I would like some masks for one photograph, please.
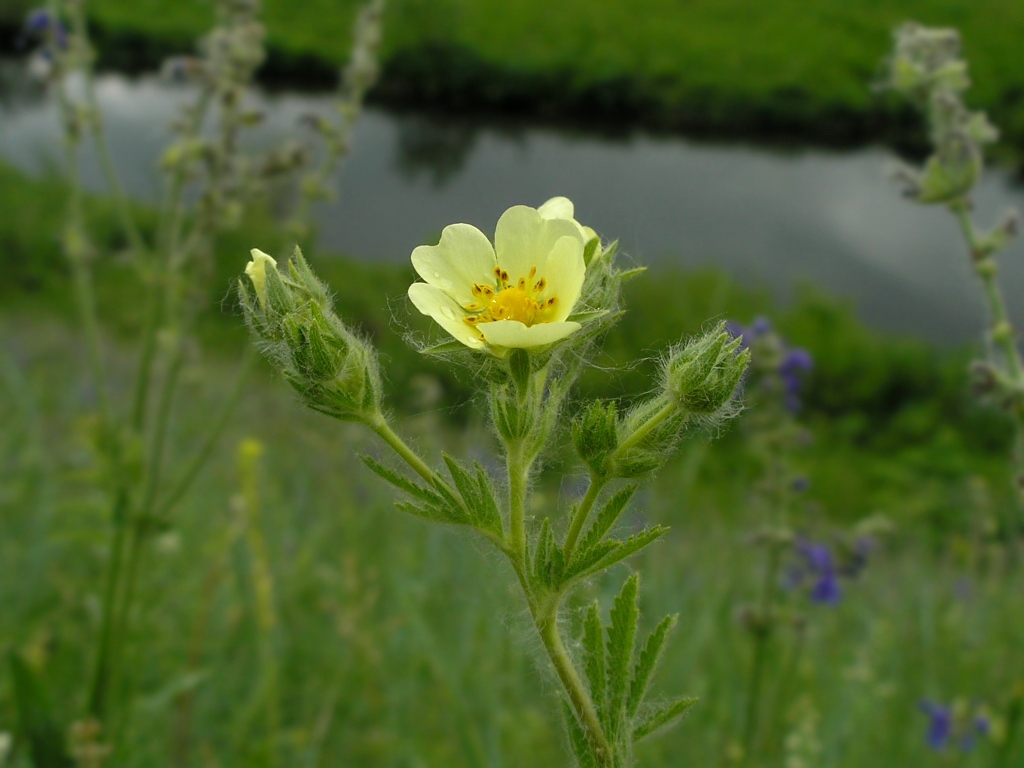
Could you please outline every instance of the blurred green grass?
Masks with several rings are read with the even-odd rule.
[[[971,100],[989,110],[1012,146],[1024,146],[1024,52],[1018,36],[1024,25],[1024,5],[1003,0],[907,0],[902,3],[780,0],[768,3],[751,0],[641,0],[575,0],[551,4],[542,0],[391,0],[387,10],[383,55],[386,74],[380,91],[393,102],[478,109],[492,107],[570,119],[596,127],[599,118],[614,118],[628,126],[683,127],[753,135],[802,135],[840,142],[902,133],[916,122],[902,106],[870,89],[891,44],[891,29],[906,20],[961,29],[976,86]],[[102,54],[110,64],[151,63],[162,54],[191,50],[194,39],[212,22],[212,4],[203,0],[90,0],[90,14],[99,27]],[[346,57],[357,0],[264,0],[273,64],[279,73],[322,78]],[[0,20],[14,25],[30,1],[18,0],[0,10]]]
[[[266,643],[279,670],[280,755],[285,765],[436,766],[563,765],[558,710],[534,640],[503,564],[466,535],[405,518],[353,454],[380,451],[363,434],[300,409],[282,383],[262,374],[254,380],[222,447],[169,530],[152,540],[128,666],[135,696],[126,729],[125,764],[157,767],[191,743],[193,765],[273,766],[265,721]],[[765,758],[780,759],[785,740],[809,708],[818,714],[823,767],[928,764],[919,698],[984,700],[999,711],[1019,666],[1021,572],[1005,568],[1005,551],[967,520],[986,516],[963,479],[940,494],[918,484],[891,513],[899,522],[897,532],[835,608],[810,605],[802,592],[786,598],[809,622],[790,688],[772,695]],[[81,375],[84,354],[73,328],[54,318],[6,311],[0,317],[5,356],[0,439],[0,635],[3,649],[18,648],[43,672],[68,720],[79,712],[90,647],[97,630],[101,572],[107,545],[107,500],[91,484],[96,467],[84,437],[91,392]],[[643,766],[723,765],[739,731],[750,646],[734,615],[758,594],[756,557],[748,540],[761,515],[752,502],[758,467],[739,439],[709,445],[697,437],[642,498],[626,525],[653,520],[674,526],[668,537],[633,565],[645,575],[644,617],[681,612],[680,625],[657,680],[660,691],[698,694],[703,702],[681,727],[647,744],[639,757]],[[262,510],[256,522],[265,538],[279,624],[271,633],[260,633],[244,521],[231,499],[239,492],[234,447],[252,437],[265,445],[259,481]],[[236,362],[228,355],[202,354],[191,359],[181,400],[198,404],[174,424],[173,440],[184,449],[207,416],[202,404],[218,397]],[[485,452],[491,438],[477,425],[455,430],[438,412],[401,420],[420,448],[436,460],[440,449]],[[831,450],[826,441],[802,459],[816,479],[823,471],[860,476],[863,454]],[[813,526],[826,526],[834,502],[851,488],[826,481],[812,485]],[[912,508],[941,502],[957,500],[958,525],[944,533]],[[598,594],[607,603],[624,574],[621,569],[579,594],[579,605]],[[126,347],[111,339],[107,349],[116,380],[132,371]],[[10,729],[14,716],[6,675],[0,675],[0,730]],[[793,662],[789,635],[769,656],[773,675]],[[566,493],[547,477],[538,488],[545,513]],[[993,746],[982,745],[965,765],[987,764]]]

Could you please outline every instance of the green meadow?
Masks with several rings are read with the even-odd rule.
[[[132,766],[556,766],[564,763],[561,727],[549,677],[519,598],[501,585],[504,565],[464,531],[433,527],[401,514],[354,454],[382,449],[352,428],[303,411],[280,378],[259,367],[215,457],[177,516],[150,544],[121,691],[131,702],[116,729]],[[653,350],[699,329],[706,318],[772,312],[789,337],[818,358],[803,417],[811,443],[794,461],[811,482],[799,518],[809,531],[883,514],[893,528],[837,606],[814,605],[801,588],[785,593],[782,607],[796,622],[767,647],[771,667],[788,675],[768,678],[761,756],[767,765],[797,765],[802,753],[828,766],[931,764],[917,702],[926,698],[985,701],[1000,733],[954,764],[1012,766],[1024,758],[1024,746],[1013,738],[1017,641],[1024,629],[1015,595],[1023,585],[1007,533],[1014,525],[1005,458],[1009,431],[990,411],[969,404],[965,352],[939,352],[919,343],[878,338],[832,300],[809,293],[787,310],[715,273],[661,274],[632,282],[625,324],[609,340],[608,369],[586,377],[585,389],[609,397],[640,390],[645,370],[616,371],[616,358],[637,344]],[[109,524],[105,495],[93,485],[100,468],[81,414],[92,398],[54,234],[58,212],[45,204],[61,187],[3,170],[3,291],[0,506],[3,516],[0,636],[45,673],[58,714],[67,722],[78,712],[98,611]],[[750,538],[766,516],[757,491],[763,469],[742,418],[714,443],[697,433],[624,524],[667,523],[673,530],[630,567],[643,572],[642,627],[666,611],[682,617],[657,685],[703,699],[683,725],[644,745],[641,766],[737,765],[752,646],[737,617],[757,598],[763,564]],[[400,300],[410,277],[406,270],[362,265],[335,254],[314,253],[314,265],[337,290],[339,311],[360,321],[380,346],[389,369],[388,396],[415,445],[433,458],[442,450],[485,455],[495,447],[470,398],[468,383],[425,364],[399,337],[419,327]],[[247,341],[229,296],[249,243],[273,231],[257,217],[220,241],[209,306],[183,376],[182,415],[172,426],[171,445],[185,457],[206,416],[203,405],[222,394]],[[88,215],[112,257],[97,265],[98,293],[114,384],[130,376],[129,344],[139,309],[122,298],[137,293],[134,275],[117,263],[118,240],[107,204],[92,198]],[[556,480],[566,469],[557,452],[545,458],[538,504],[551,504],[571,489]],[[581,591],[573,605],[614,595],[624,568]],[[0,675],[0,729],[16,720],[9,679]]]

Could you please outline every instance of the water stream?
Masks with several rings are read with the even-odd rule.
[[[626,254],[652,268],[652,280],[665,265],[716,266],[753,285],[766,285],[785,300],[800,281],[809,281],[853,302],[861,316],[874,327],[948,343],[976,339],[985,318],[955,223],[942,208],[925,208],[903,200],[885,170],[896,158],[885,148],[838,151],[807,149],[782,151],[738,144],[718,145],[639,133],[618,139],[579,135],[546,127],[398,114],[370,108],[355,133],[354,150],[337,181],[338,202],[318,210],[318,230],[322,246],[366,259],[401,263],[418,243],[433,242],[444,224],[467,220],[489,233],[503,209],[514,203],[538,204],[558,193],[576,201],[578,218],[619,239]],[[130,193],[143,200],[155,200],[161,187],[155,161],[168,136],[167,126],[191,93],[187,87],[169,85],[154,79],[104,75],[97,85],[117,166]],[[8,77],[0,93],[0,158],[33,174],[60,167],[60,134],[55,105],[38,90]],[[267,116],[248,139],[255,145],[267,145],[300,132],[300,117],[332,110],[330,95],[279,92],[255,94],[252,104]],[[1024,193],[1005,171],[988,171],[976,197],[981,221],[986,224],[1011,205],[1024,209]],[[1024,326],[1024,250],[1019,242],[1004,255],[1004,283],[1018,323]],[[90,189],[104,188],[94,158],[87,158],[84,178]]]

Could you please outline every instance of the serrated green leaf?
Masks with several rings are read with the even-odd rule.
[[[584,537],[580,545],[583,550],[589,549],[598,543],[613,526],[622,514],[631,499],[638,489],[637,485],[633,484],[625,487],[613,495],[602,507],[598,515]]]
[[[639,659],[633,673],[626,706],[626,716],[630,719],[634,718],[647,692],[651,678],[663,651],[669,633],[676,623],[678,615],[671,615],[665,617],[650,634],[640,654]]]
[[[562,699],[563,713],[566,722],[571,747],[578,764],[579,768],[599,768],[588,739],[571,708],[567,702]]]
[[[573,568],[571,578],[576,579],[584,578],[606,569],[626,559],[650,544],[665,534],[669,529],[663,526],[656,526],[651,528],[647,528],[624,541],[606,540],[597,546],[614,545],[608,549],[607,553],[595,561],[591,557],[592,564],[584,568]]]
[[[584,670],[588,680],[592,699],[602,720],[607,728],[606,710],[607,671],[606,667],[603,630],[598,602],[594,601],[588,610],[584,622],[583,648],[584,652]]]
[[[634,742],[638,742],[658,730],[679,720],[697,703],[698,699],[694,697],[683,697],[652,708],[641,718],[634,728],[632,736]]]
[[[74,764],[66,750],[64,728],[60,727],[54,716],[51,703],[41,680],[19,655],[12,651],[8,656],[13,691],[18,713],[20,730],[28,745],[34,765],[38,768],[74,768]]]
[[[447,454],[441,454],[459,493],[462,497],[464,509],[470,517],[475,519],[481,516],[480,510],[483,503],[475,477],[471,474],[456,460]]]
[[[454,516],[444,508],[417,504],[410,502],[400,501],[395,503],[398,509],[409,514],[434,522],[449,524],[467,524],[466,519]]]
[[[581,548],[577,550],[567,570],[566,579],[582,578],[582,574],[593,573],[593,567],[603,559],[608,556],[622,546],[622,542],[614,540],[608,540],[596,543],[592,548],[585,550]]]
[[[371,457],[363,454],[360,459],[373,472],[386,481],[414,498],[433,505],[440,505],[443,499],[436,492],[405,477],[394,470],[383,465]]]
[[[610,614],[611,622],[608,628],[607,649],[608,682],[607,695],[607,710],[609,714],[609,729],[613,739],[618,735],[623,718],[639,615],[638,595],[639,591],[639,574],[634,574],[627,579],[615,600]]]
[[[503,523],[495,495],[494,488],[486,472],[479,462],[475,462],[477,483],[483,502],[481,509],[480,523],[483,527],[492,531],[500,537],[503,532]]]

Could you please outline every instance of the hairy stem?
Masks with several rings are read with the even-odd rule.
[[[613,455],[613,458],[623,455],[636,446],[664,421],[674,414],[678,407],[674,401],[668,400],[664,406],[636,429],[629,437],[620,444]]]
[[[526,556],[525,506],[527,487],[527,478],[529,467],[524,455],[524,447],[522,441],[518,441],[509,445],[506,458],[509,488],[509,504],[510,518],[509,545],[516,556],[525,562]]]
[[[584,526],[602,490],[608,482],[608,478],[604,476],[596,476],[592,474],[588,488],[579,506],[574,515],[567,533],[564,548],[564,554],[567,561],[571,558],[572,553]]]
[[[431,486],[442,487],[446,484],[393,430],[381,414],[377,413],[366,419],[364,423],[388,444],[406,463],[412,469]]]
[[[549,607],[539,615],[535,615],[535,622],[545,648],[574,709],[594,748],[603,761],[609,764],[613,755],[612,748],[605,734],[593,702],[566,649],[558,630],[557,622],[559,602],[557,598],[550,601]]]

